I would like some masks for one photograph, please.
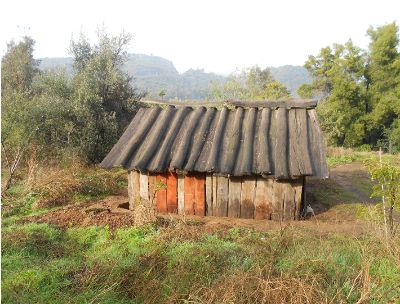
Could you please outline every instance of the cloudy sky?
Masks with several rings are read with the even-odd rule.
[[[238,68],[247,67],[257,64],[262,67],[288,64],[302,65],[309,54],[316,54],[320,48],[335,43],[344,43],[351,37],[357,46],[368,48],[368,38],[365,33],[369,26],[377,26],[396,21],[400,26],[400,0],[363,1],[337,0],[324,1],[310,0],[298,1],[294,0],[256,1],[252,0],[234,1],[201,0],[195,1],[174,0],[162,1],[151,0],[133,1],[86,1],[82,0],[56,1],[40,1],[4,0],[1,5],[0,31],[1,55],[6,51],[6,42],[12,39],[16,40],[25,35],[31,36],[36,42],[35,57],[61,57],[68,56],[68,47],[72,37],[78,37],[81,30],[95,42],[96,29],[104,25],[112,35],[122,31],[129,32],[134,36],[128,52],[158,55],[171,60],[179,71],[183,72],[190,68],[203,68],[208,71],[226,74]]]

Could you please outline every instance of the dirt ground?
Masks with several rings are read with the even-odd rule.
[[[366,203],[370,204],[374,202],[370,197],[365,188],[355,184],[359,182],[365,184],[369,182],[369,176],[360,163],[352,163],[334,167],[330,172],[330,179],[321,181],[310,179],[307,183],[307,194],[306,202],[311,204],[317,216],[301,221],[278,222],[261,220],[189,216],[167,215],[157,215],[157,222],[161,225],[167,225],[178,222],[190,223],[196,226],[202,226],[202,229],[213,230],[217,228],[244,227],[262,231],[281,229],[288,227],[301,227],[306,229],[319,230],[322,234],[326,233],[337,232],[356,234],[362,233],[366,226],[352,216],[346,217],[330,211],[328,206],[335,205],[335,198],[323,198],[332,202],[320,202],[313,192],[339,189],[350,195],[352,202]],[[107,225],[112,230],[123,227],[133,226],[135,222],[133,213],[127,209],[128,205],[127,191],[121,191],[120,195],[107,197],[101,200],[70,205],[41,215],[31,217],[24,220],[30,222],[40,222],[49,223],[60,227],[89,226],[94,225],[103,226]],[[334,223],[340,223],[340,225],[331,225]]]

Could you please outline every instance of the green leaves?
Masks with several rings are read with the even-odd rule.
[[[239,100],[264,100],[271,99],[273,100],[286,98],[290,98],[290,91],[281,83],[274,80],[268,68],[262,70],[259,66],[255,66],[249,69],[244,69],[239,73],[235,73],[231,74],[225,83],[214,83],[211,89],[211,98],[217,100],[226,100],[230,99]]]
[[[387,147],[394,151],[400,149],[399,140],[395,137],[400,111],[400,62],[398,28],[395,22],[375,29],[371,28],[367,31],[371,39],[371,43],[367,52],[363,50],[353,44],[351,40],[343,45],[335,44],[331,47],[322,48],[318,56],[310,56],[305,65],[313,79],[312,85],[302,85],[298,90],[298,94],[303,97],[319,96],[322,100],[318,108],[322,127],[328,136],[328,142],[332,145],[341,145],[352,147],[367,144],[374,146],[387,142]]]

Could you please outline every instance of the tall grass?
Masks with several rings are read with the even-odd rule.
[[[247,229],[219,229],[209,231],[201,226],[178,225],[164,228],[153,226],[117,230],[113,234],[106,228],[91,227],[62,230],[44,224],[10,225],[3,230],[2,265],[2,299],[4,303],[170,303],[178,302],[195,303],[393,303],[400,298],[400,277],[399,238],[390,246],[385,246],[374,234],[353,238],[337,234],[322,236],[316,232],[289,228],[272,232],[257,232]],[[188,229],[183,235],[181,229]]]

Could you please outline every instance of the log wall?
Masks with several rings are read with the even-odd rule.
[[[128,177],[128,185],[129,205],[131,209],[142,200],[147,200],[153,203],[159,213],[173,213],[204,216],[213,216],[281,220],[299,219],[302,206],[303,178],[279,181],[273,179],[258,177],[227,177],[200,173],[184,175],[178,175],[174,173],[158,174],[144,174],[134,171],[130,171]]]

